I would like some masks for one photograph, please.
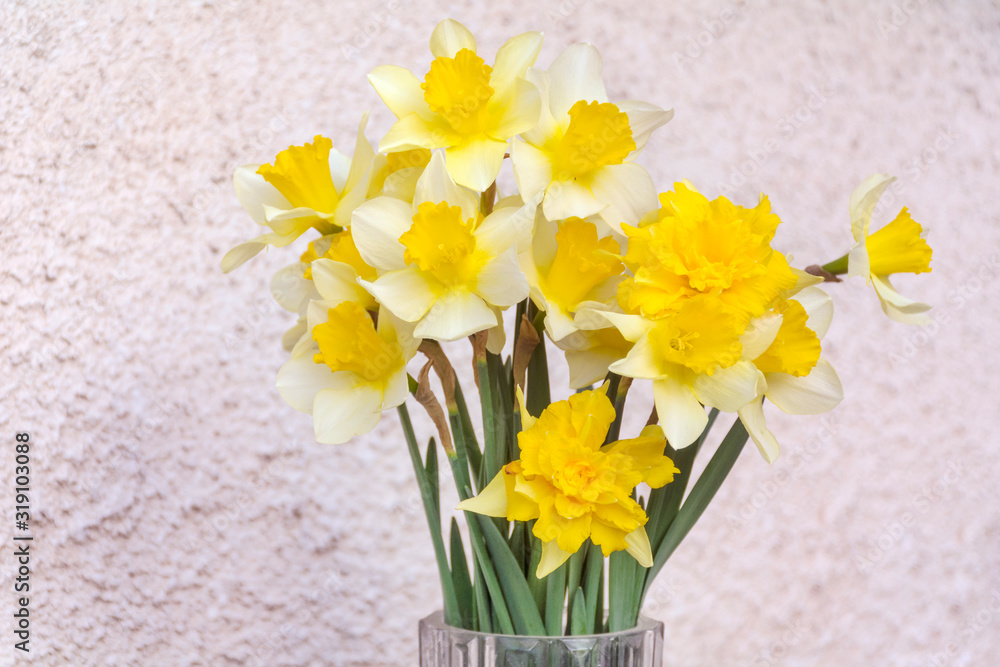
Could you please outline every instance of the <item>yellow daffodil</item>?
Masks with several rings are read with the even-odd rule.
[[[817,287],[809,286],[796,293],[793,299],[781,301],[769,312],[752,323],[751,329],[743,338],[743,357],[750,360],[763,375],[758,397],[738,410],[739,416],[763,457],[772,464],[779,454],[778,442],[766,425],[763,412],[764,397],[790,415],[815,415],[832,410],[843,399],[843,390],[838,376],[832,365],[821,356],[821,340],[828,329],[833,316],[833,305],[829,295]]]
[[[625,339],[635,343],[626,356],[610,365],[609,370],[625,377],[652,380],[654,400],[661,425],[670,444],[677,450],[694,443],[705,427],[708,419],[703,404],[734,413],[757,396],[763,378],[761,372],[743,358],[742,336],[746,327],[739,312],[717,299],[702,296],[686,300],[677,312],[668,317],[652,320],[637,315],[621,313],[610,309],[582,308],[575,319],[578,327],[585,329],[600,329],[610,325],[616,327]]]
[[[664,453],[664,434],[656,427],[647,427],[638,438],[604,444],[610,426],[615,418],[615,409],[606,395],[606,384],[596,390],[582,392],[548,406],[537,419],[525,411],[523,396],[518,392],[522,415],[522,430],[518,435],[520,458],[506,465],[478,496],[460,503],[459,509],[516,521],[535,521],[533,533],[544,545],[535,577],[543,578],[560,566],[589,539],[607,556],[616,551],[627,550],[644,568],[652,565],[651,547],[644,526],[648,519],[643,509],[632,497],[633,489],[641,482],[657,489],[670,482],[679,471]]]
[[[768,199],[762,195],[757,207],[749,209],[735,205],[723,196],[711,201],[685,183],[675,183],[675,191],[660,194],[661,209],[644,218],[639,227],[624,227],[629,241],[625,262],[634,274],[620,284],[618,302],[625,311],[656,319],[668,316],[680,309],[687,300],[696,297],[708,297],[719,300],[741,314],[746,321],[763,314],[783,291],[796,286],[796,276],[781,253],[771,248],[770,242],[780,221],[771,211]]]
[[[559,341],[578,330],[572,318],[582,302],[593,301],[603,302],[614,298],[625,267],[621,260],[619,243],[607,233],[603,224],[599,227],[594,221],[572,218],[558,222],[548,220],[537,211],[531,250],[521,254],[521,265],[529,282],[531,298],[540,309],[545,311],[545,328],[552,341]]]
[[[386,155],[378,154],[373,165],[373,175],[369,184],[368,199],[381,195],[390,196],[406,201],[412,201],[416,182],[431,158],[431,151],[427,149],[414,149],[390,153]]]
[[[520,134],[523,141],[514,141],[510,150],[515,176],[521,195],[528,199],[544,192],[543,209],[546,217],[554,220],[598,214],[617,233],[620,222],[634,224],[655,205],[655,189],[649,174],[640,166],[632,161],[641,151],[653,130],[669,121],[674,112],[640,101],[609,102],[602,78],[602,61],[597,49],[591,45],[580,43],[571,46],[555,59],[547,71],[530,70],[527,77],[542,91],[542,110],[538,125]]]
[[[492,68],[477,53],[476,39],[467,28],[455,20],[445,19],[438,24],[431,37],[430,48],[435,58],[422,83],[412,72],[400,67],[388,65],[378,67],[369,74],[369,80],[381,98],[398,119],[380,143],[380,151],[445,148],[448,171],[457,183],[478,191],[485,191],[496,178],[511,137],[534,126],[539,118],[540,102],[538,89],[524,78],[527,69],[534,64],[541,47],[542,35],[537,32],[524,33],[509,40],[499,49]]]
[[[855,244],[848,255],[848,275],[864,277],[873,285],[885,315],[901,323],[918,325],[930,322],[930,318],[924,314],[931,306],[903,297],[891,284],[890,275],[900,273],[919,273],[931,271],[932,250],[923,237],[924,231],[919,223],[915,222],[905,208],[888,224],[874,233],[870,232],[871,216],[883,192],[896,179],[876,173],[867,179],[852,193],[850,206],[852,229]]]
[[[417,183],[412,204],[389,197],[378,197],[360,206],[354,214],[352,229],[360,256],[380,273],[377,279],[359,280],[383,307],[404,321],[415,323],[415,336],[437,340],[456,340],[480,331],[502,329],[499,312],[528,296],[528,285],[518,265],[517,241],[530,227],[534,213],[529,207],[500,207],[484,218],[480,215],[478,194],[456,184],[450,177],[440,152],[436,152]]]
[[[591,386],[605,378],[611,365],[625,357],[631,348],[633,343],[625,339],[614,326],[595,330],[577,330],[554,343],[564,353],[569,371],[569,386],[573,389],[579,389]],[[599,306],[595,303],[583,303],[580,307]]]
[[[273,164],[240,166],[234,174],[234,184],[238,200],[254,221],[269,228],[269,232],[235,247],[223,257],[222,266],[224,272],[232,271],[268,246],[283,247],[293,242],[311,227],[326,235],[349,225],[353,210],[366,199],[375,152],[363,134],[369,115],[365,113],[359,125],[353,158],[349,158],[332,148],[332,141],[321,136],[302,146],[293,146],[278,154]]]
[[[279,393],[290,406],[313,416],[316,440],[326,444],[339,444],[372,430],[378,422],[382,411],[401,405],[408,394],[406,362],[415,355],[418,344],[409,327],[383,310],[378,315],[377,321],[362,302],[339,299],[342,295],[354,293],[357,283],[338,268],[341,263],[328,259],[318,259],[312,262],[313,280],[321,298],[310,302],[307,311],[307,330],[292,350],[291,358],[279,371],[277,385]]]

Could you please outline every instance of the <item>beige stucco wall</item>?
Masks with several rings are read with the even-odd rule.
[[[481,3],[349,2],[0,2],[0,504],[2,512],[0,664],[11,664],[13,434],[29,430],[33,444],[32,660],[44,665],[415,665],[416,620],[441,604],[429,541],[399,429],[391,413],[375,432],[343,447],[316,446],[308,418],[283,405],[273,386],[288,316],[268,298],[268,278],[291,254],[273,251],[226,277],[218,269],[224,251],[257,231],[230,191],[231,170],[323,133],[349,152],[360,111],[372,108],[371,140],[391,122],[364,75],[379,63],[427,67],[427,38],[437,19],[450,14],[470,25],[488,53],[517,31],[545,30],[544,64],[572,41],[588,40],[602,49],[611,99],[643,98],[676,109],[676,118],[655,136],[642,158],[662,189],[685,177],[704,190],[750,204],[763,189],[784,221],[776,243],[804,264],[831,259],[847,248],[847,197],[861,178],[880,169],[900,176],[902,203],[930,229],[935,272],[900,282],[905,292],[935,304],[935,324],[918,330],[891,323],[863,283],[831,286],[839,313],[825,347],[843,377],[847,399],[825,419],[770,416],[785,452],[772,468],[748,448],[709,512],[668,566],[647,611],[666,622],[669,665],[990,665],[1000,656],[1000,515],[997,480],[1000,211],[996,201],[1000,151],[1000,10],[989,2],[684,3],[544,2]]]

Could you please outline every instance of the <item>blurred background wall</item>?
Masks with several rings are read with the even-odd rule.
[[[805,266],[844,253],[850,240],[847,201],[855,185],[876,170],[896,174],[901,185],[884,216],[904,205],[928,229],[934,273],[899,281],[903,293],[934,304],[932,325],[910,329],[883,318],[873,293],[860,281],[830,286],[839,313],[824,346],[845,384],[846,400],[822,419],[768,413],[784,453],[770,468],[749,446],[708,512],[661,576],[646,612],[666,622],[669,665],[985,665],[1000,656],[1000,522],[997,441],[1000,208],[996,202],[1000,149],[1000,9],[995,2],[776,2],[764,0],[679,3],[557,2],[182,2],[3,2],[0,6],[0,458],[3,515],[1,664],[11,664],[13,434],[28,430],[34,444],[33,660],[45,665],[415,665],[417,620],[441,605],[431,547],[400,431],[390,412],[375,432],[339,448],[314,444],[310,419],[285,406],[273,386],[285,355],[278,341],[292,321],[269,297],[268,278],[298,251],[263,254],[228,277],[218,269],[224,251],[258,232],[232,195],[231,173],[238,164],[270,161],[278,151],[323,133],[349,153],[360,113],[372,109],[369,138],[376,141],[392,120],[364,76],[383,62],[426,71],[429,33],[440,18],[453,15],[474,30],[484,54],[523,30],[545,31],[542,67],[573,41],[591,41],[602,51],[610,99],[638,98],[676,109],[675,119],[655,134],[641,159],[663,191],[684,177],[707,193],[751,205],[764,190],[783,221],[775,244]],[[640,424],[648,408],[638,397],[631,420]]]

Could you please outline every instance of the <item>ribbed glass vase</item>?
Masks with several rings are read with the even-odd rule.
[[[443,615],[439,610],[420,621],[420,667],[662,667],[663,623],[642,617],[635,628],[621,632],[591,635],[556,637],[536,637],[489,634],[452,627],[444,624]]]

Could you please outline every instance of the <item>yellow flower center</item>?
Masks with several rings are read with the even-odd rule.
[[[260,166],[257,172],[270,184],[276,188],[294,207],[305,207],[321,213],[333,213],[341,198],[333,183],[329,163],[329,154],[333,144],[330,139],[317,135],[312,144],[291,147],[276,156],[274,165],[266,164]],[[321,233],[333,232],[332,225],[327,224],[331,229],[320,229]]]
[[[585,177],[599,167],[621,164],[636,147],[627,115],[612,103],[586,102],[582,100],[575,103],[569,111],[570,122],[563,136],[557,140],[552,149],[554,180],[567,180]]]
[[[332,372],[349,371],[362,376],[370,383],[383,382],[404,363],[398,346],[392,344],[379,335],[370,314],[356,302],[343,302],[328,310],[328,321],[314,327],[312,336],[319,346],[319,352],[313,356],[316,364],[326,364]]]
[[[618,292],[618,303],[624,310],[653,319],[667,317],[678,310],[689,299],[700,296],[712,296],[742,313],[745,321],[762,314],[784,290],[794,286],[796,279],[783,255],[769,246],[780,219],[770,212],[769,201],[764,197],[753,210],[735,206],[722,196],[712,201],[678,182],[675,192],[660,194],[661,207],[655,220],[637,228],[624,227],[629,240],[625,263],[635,274],[621,283]]]
[[[886,226],[867,237],[866,244],[869,255],[870,273],[878,276],[899,273],[919,273],[931,271],[930,264],[933,250],[921,236],[923,231],[921,225],[912,219],[907,209],[903,208],[897,217]]]
[[[556,234],[557,251],[551,267],[543,278],[541,287],[546,299],[572,312],[580,302],[584,301],[590,292],[608,278],[621,274],[625,268],[618,256],[620,250],[619,245],[612,237],[598,238],[596,225],[578,218],[570,218],[561,224]]]
[[[472,281],[482,267],[483,259],[476,251],[476,241],[473,233],[475,219],[463,220],[461,208],[444,202],[438,203],[425,202],[419,205],[410,229],[399,237],[399,241],[405,247],[404,260],[407,264],[415,264],[422,270],[446,285],[465,284]]]
[[[730,367],[739,360],[742,350],[739,337],[745,328],[739,315],[716,299],[701,298],[687,301],[677,313],[667,318],[658,320],[649,333],[649,340],[662,370],[673,363],[688,369],[693,373],[712,375],[716,369]]]
[[[442,115],[449,123],[455,131],[461,134],[474,134],[480,131],[487,103],[495,92],[490,83],[492,69],[474,52],[468,49],[461,49],[453,58],[441,57],[434,59],[421,87],[424,91],[424,99],[433,111]]]
[[[820,341],[816,333],[807,326],[808,314],[799,302],[792,300],[780,302],[773,310],[784,317],[776,337],[768,349],[752,362],[761,371],[767,373],[775,372],[788,374],[800,377],[806,376],[818,362],[821,351]]]

